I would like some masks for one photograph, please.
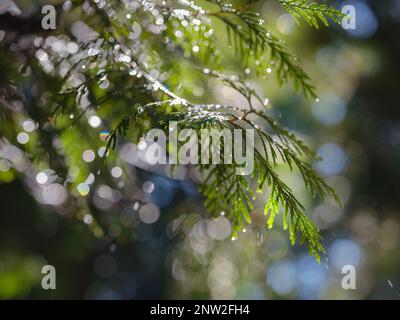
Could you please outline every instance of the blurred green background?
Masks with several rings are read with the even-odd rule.
[[[237,54],[221,40],[220,47],[228,66],[244,74],[256,89],[269,99],[270,111],[277,120],[302,136],[325,160],[314,164],[317,170],[338,193],[345,205],[341,209],[330,200],[318,203],[309,198],[300,178],[283,167],[281,173],[286,177],[312,218],[320,228],[327,253],[319,264],[309,255],[306,248],[299,245],[291,246],[287,234],[278,226],[259,235],[243,231],[237,240],[231,241],[229,220],[222,216],[215,220],[204,219],[202,200],[190,178],[191,173],[188,169],[173,179],[143,167],[135,160],[136,145],[127,141],[116,150],[118,165],[110,165],[111,179],[98,182],[90,195],[89,206],[82,210],[56,209],[48,203],[58,204],[65,201],[63,193],[54,186],[38,196],[40,177],[26,171],[24,175],[17,174],[10,164],[10,156],[17,158],[21,156],[16,150],[0,146],[0,298],[89,299],[185,298],[242,299],[398,299],[400,288],[400,112],[399,103],[400,43],[400,0],[374,1],[333,1],[337,9],[348,3],[356,7],[356,29],[346,31],[337,26],[314,31],[304,24],[300,26],[273,1],[261,1],[257,6],[272,31],[287,42],[290,49],[301,58],[301,64],[310,75],[317,88],[319,101],[306,99],[294,93],[290,85],[278,87],[272,78],[267,81],[253,76],[251,71],[237,69]],[[194,98],[230,103],[240,98],[229,88],[211,81],[200,83],[191,80],[188,73],[188,81]],[[55,265],[57,272],[57,290],[41,289],[41,267],[46,264]],[[341,289],[342,267],[350,264],[357,268],[357,287],[354,291]],[[15,1],[24,16],[39,12],[41,5],[59,1],[22,1]],[[22,115],[20,133],[30,133],[34,123]],[[262,202],[252,212],[256,220],[263,221]],[[87,119],[93,128],[101,129],[95,116]],[[93,216],[106,228],[93,227]],[[216,27],[221,38],[226,37],[225,29]],[[45,181],[56,173],[47,171]],[[1,117],[0,127],[9,119]],[[148,203],[140,207],[136,201]],[[6,68],[3,59],[0,68]],[[26,136],[22,134],[19,141],[23,141]]]

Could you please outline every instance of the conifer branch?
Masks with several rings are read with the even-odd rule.
[[[321,23],[328,28],[329,24],[328,18],[334,22],[339,23],[344,16],[341,12],[333,7],[326,4],[322,4],[311,2],[308,0],[277,0],[284,8],[287,11],[291,14],[298,24],[300,24],[302,18],[309,25],[318,29]]]
[[[259,193],[264,194],[264,210],[267,228],[272,228],[278,214],[282,214],[284,229],[288,229],[291,241],[295,243],[297,233],[301,233],[301,242],[307,242],[311,253],[319,260],[319,253],[324,252],[317,227],[305,214],[305,209],[278,173],[278,168],[283,164],[293,171],[298,171],[311,195],[320,199],[329,196],[340,202],[335,193],[312,168],[309,161],[317,160],[318,156],[293,133],[273,119],[263,107],[254,107],[254,99],[262,105],[265,100],[238,76],[227,76],[216,70],[225,70],[220,62],[210,62],[210,56],[217,57],[211,17],[221,20],[227,28],[229,41],[246,60],[248,66],[251,62],[259,74],[265,73],[266,64],[275,70],[279,84],[286,83],[290,78],[294,80],[295,87],[307,96],[316,97],[315,89],[310,82],[308,76],[298,64],[298,59],[288,51],[284,42],[270,34],[259,14],[250,10],[251,0],[235,9],[228,1],[209,0],[217,6],[219,11],[206,11],[195,3],[183,0],[177,3],[158,5],[151,1],[141,0],[133,13],[142,26],[141,35],[146,41],[131,41],[132,21],[119,19],[126,8],[119,2],[103,2],[89,1],[94,13],[94,22],[101,27],[97,38],[86,43],[78,42],[82,50],[74,55],[60,56],[45,45],[40,49],[50,58],[52,76],[59,73],[59,94],[50,102],[54,123],[56,114],[60,116],[63,125],[59,125],[58,130],[62,131],[72,122],[77,127],[86,111],[102,112],[110,101],[119,107],[108,110],[108,127],[112,129],[108,136],[104,157],[117,146],[118,140],[126,136],[138,138],[150,128],[159,127],[166,129],[168,121],[178,121],[180,127],[193,129],[198,133],[203,129],[254,129],[256,136],[254,151],[254,166],[250,176],[237,175],[235,170],[241,167],[236,164],[201,164],[197,166],[203,178],[198,188],[204,197],[204,204],[211,216],[215,216],[224,211],[232,223],[235,236],[245,227],[253,224],[253,209]],[[170,66],[181,67],[172,61],[177,57],[195,69],[194,65],[201,65],[202,74],[195,77],[214,78],[239,93],[246,101],[245,105],[222,105],[215,103],[195,103],[177,88],[185,79]],[[326,17],[334,20],[338,13],[329,6],[312,4],[303,0],[277,0],[297,19],[302,18],[315,28],[319,22],[327,23]],[[113,80],[118,86],[97,88],[109,78]],[[163,70],[175,74],[176,80],[160,76]],[[194,28],[190,32],[186,25],[182,29],[183,20]],[[78,7],[82,1],[73,1]],[[79,80],[77,84],[72,79]]]

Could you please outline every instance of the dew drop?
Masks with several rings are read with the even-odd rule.
[[[95,48],[90,48],[88,51],[88,55],[90,56],[94,56],[98,54],[99,52],[99,50]]]
[[[99,82],[99,87],[102,89],[107,89],[109,86],[109,82],[106,78],[106,80]]]

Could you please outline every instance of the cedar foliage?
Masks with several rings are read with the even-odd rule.
[[[91,36],[81,40],[71,33],[57,37],[76,49],[68,51],[56,51],[46,33],[35,38],[33,47],[19,53],[20,59],[13,62],[12,39],[2,43],[1,105],[1,110],[5,119],[11,119],[0,131],[7,143],[15,142],[17,133],[12,124],[20,120],[13,107],[17,99],[25,105],[24,112],[39,124],[35,144],[25,146],[27,151],[34,155],[34,159],[25,159],[41,167],[53,168],[67,180],[71,167],[79,167],[80,171],[71,184],[71,190],[91,172],[78,162],[84,146],[100,146],[96,134],[88,132],[87,122],[83,121],[86,115],[98,114],[110,130],[107,141],[106,161],[118,161],[112,150],[124,137],[137,140],[150,128],[167,128],[168,121],[177,120],[180,128],[203,129],[238,129],[253,128],[256,133],[255,159],[254,169],[250,176],[235,175],[236,164],[197,165],[202,177],[198,187],[204,198],[204,203],[210,215],[215,217],[223,210],[233,226],[233,236],[244,227],[252,223],[251,213],[256,195],[267,188],[269,197],[264,200],[267,227],[272,228],[277,214],[283,215],[283,228],[288,230],[292,244],[296,243],[296,234],[300,233],[300,242],[308,244],[310,252],[319,262],[320,252],[324,252],[318,229],[308,217],[302,204],[298,201],[289,187],[278,175],[277,168],[282,161],[291,169],[300,172],[305,185],[312,195],[321,199],[329,196],[340,202],[335,193],[311,167],[310,162],[320,158],[300,139],[270,116],[263,98],[240,75],[232,75],[216,45],[219,38],[214,31],[215,23],[222,23],[226,29],[226,45],[230,45],[243,60],[243,68],[251,68],[259,76],[268,76],[270,70],[278,83],[282,85],[292,81],[296,90],[308,98],[316,99],[316,91],[298,58],[289,51],[285,43],[270,32],[257,10],[257,0],[233,1],[218,0],[196,1],[165,1],[129,0],[115,1],[93,0],[87,1],[75,0],[57,8],[59,21],[69,15],[79,18],[92,29]],[[299,23],[305,22],[312,27],[328,26],[330,22],[339,22],[342,13],[327,5],[305,0],[275,0]],[[247,101],[246,105],[220,105],[194,97],[190,89],[194,81],[204,84],[210,77],[233,89]],[[41,96],[28,98],[22,88],[26,78],[24,72],[29,69]],[[89,204],[72,192],[73,205],[83,210],[89,209]]]

